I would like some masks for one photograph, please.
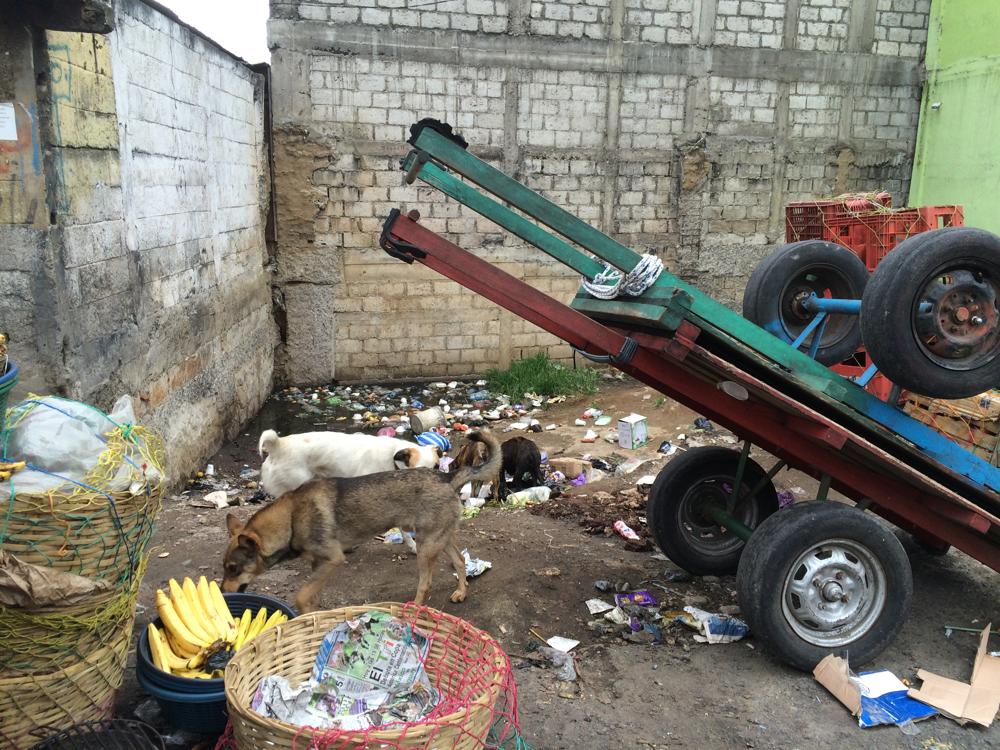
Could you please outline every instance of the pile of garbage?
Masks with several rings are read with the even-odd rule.
[[[596,634],[618,636],[631,643],[654,644],[675,641],[665,633],[674,626],[682,626],[695,632],[694,641],[712,644],[729,643],[740,640],[750,632],[747,624],[736,616],[740,609],[734,605],[723,605],[718,612],[709,612],[693,603],[678,607],[676,600],[681,597],[681,593],[654,580],[641,582],[648,588],[633,588],[627,583],[616,585],[606,580],[599,580],[593,585],[603,595],[586,600],[585,605],[592,618],[587,625]],[[677,571],[672,580],[690,580],[682,571]],[[660,588],[672,602],[665,601],[663,596],[653,592],[653,588]],[[699,604],[705,603],[705,597],[687,597]]]
[[[494,421],[524,416],[544,402],[539,398],[524,398],[519,402],[504,394],[495,394],[486,389],[486,380],[406,384],[389,386],[371,385],[341,386],[322,386],[314,388],[289,387],[274,395],[275,400],[296,404],[300,411],[326,423],[343,423],[337,429],[354,430],[391,428],[397,435],[403,436],[410,432],[421,432],[432,429],[447,435],[452,430],[462,431],[486,425]],[[440,422],[430,425],[424,412],[439,412]],[[417,415],[422,422],[411,424],[411,419]]]

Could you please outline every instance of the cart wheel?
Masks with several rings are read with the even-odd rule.
[[[788,343],[793,343],[815,315],[802,307],[802,301],[814,293],[819,297],[842,299],[861,299],[868,279],[868,272],[863,262],[850,250],[834,243],[816,240],[806,240],[779,246],[758,265],[748,280],[743,297],[743,316]],[[829,317],[823,330],[816,359],[823,364],[837,364],[854,354],[860,345],[861,335],[857,315],[834,314]],[[807,340],[799,349],[807,352],[811,343]]]
[[[702,510],[705,504],[714,504],[724,509],[732,492],[738,467],[739,453],[729,449],[713,447],[691,449],[674,459],[661,470],[651,490],[647,504],[647,522],[660,549],[676,564],[695,575],[727,574],[735,571],[745,544],[738,536],[703,515]],[[754,528],[779,508],[774,485],[768,480],[754,498],[748,498],[750,491],[762,480],[766,480],[766,473],[755,461],[747,458],[739,499],[733,511],[733,516],[750,528]]]
[[[796,505],[765,521],[748,542],[736,576],[740,607],[753,633],[778,658],[797,669],[810,670],[828,653],[846,654],[854,667],[870,661],[887,647],[899,631],[908,613],[912,596],[911,568],[901,544],[889,528],[860,510],[832,501],[817,501]]]
[[[887,255],[874,272],[863,297],[861,319],[862,337],[873,361],[887,378],[904,388],[931,397],[956,399],[975,395],[1000,384],[1000,238],[983,230],[962,227],[933,230],[907,239]]]

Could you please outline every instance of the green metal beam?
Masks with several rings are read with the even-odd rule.
[[[415,173],[416,178],[472,209],[529,243],[537,247],[582,275],[592,278],[605,269],[602,264],[560,239],[552,235],[528,220],[463,182],[433,162],[424,162]],[[416,152],[411,152],[404,161],[403,169],[408,171],[416,167]]]
[[[424,128],[420,132],[414,146],[499,198],[513,205],[570,240],[584,247],[608,263],[624,271],[631,271],[641,259],[641,255],[614,240],[490,165],[474,156],[456,143],[430,128]]]

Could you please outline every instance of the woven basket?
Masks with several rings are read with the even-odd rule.
[[[910,393],[904,409],[908,415],[928,425],[975,455],[995,466],[1000,466],[1000,392],[989,391],[979,395],[957,400],[935,399]]]
[[[69,666],[49,673],[0,679],[0,748],[14,750],[28,747],[39,739],[39,730],[45,730],[43,735],[69,727],[83,721],[103,719],[112,712],[116,692],[122,682],[132,632],[131,619],[108,644]]]
[[[359,750],[366,748],[473,750],[484,747],[510,667],[508,658],[494,638],[459,618],[425,607],[392,603],[341,608],[308,614],[271,628],[238,652],[225,671],[225,692],[236,745],[241,750],[306,748],[315,746],[339,750]],[[322,639],[333,626],[371,611],[385,611],[423,630],[432,640],[425,668],[433,684],[457,709],[424,721],[365,732],[354,732],[314,730],[263,717],[249,707],[261,678],[280,674],[295,686],[309,678]]]
[[[29,610],[0,606],[0,679],[28,674],[48,673],[84,658],[110,642],[114,642],[119,632],[130,630],[142,573],[136,575],[132,586],[93,596],[81,603],[65,607],[52,607]]]
[[[114,504],[104,495],[94,492],[81,492],[70,495],[50,495],[17,493],[13,499],[4,498],[0,507],[0,523],[6,522],[2,543],[5,550],[25,562],[44,566],[96,579],[127,585],[141,562],[160,507],[163,488],[158,484],[147,494],[116,493],[111,495]]]

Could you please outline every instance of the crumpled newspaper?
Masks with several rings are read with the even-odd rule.
[[[284,677],[274,675],[263,678],[251,703],[251,708],[264,716],[294,724],[322,729],[363,730],[395,723],[416,721],[427,715],[442,700],[423,667],[432,641],[428,635],[386,612],[373,611],[333,627],[323,639],[309,680],[294,688]]]

